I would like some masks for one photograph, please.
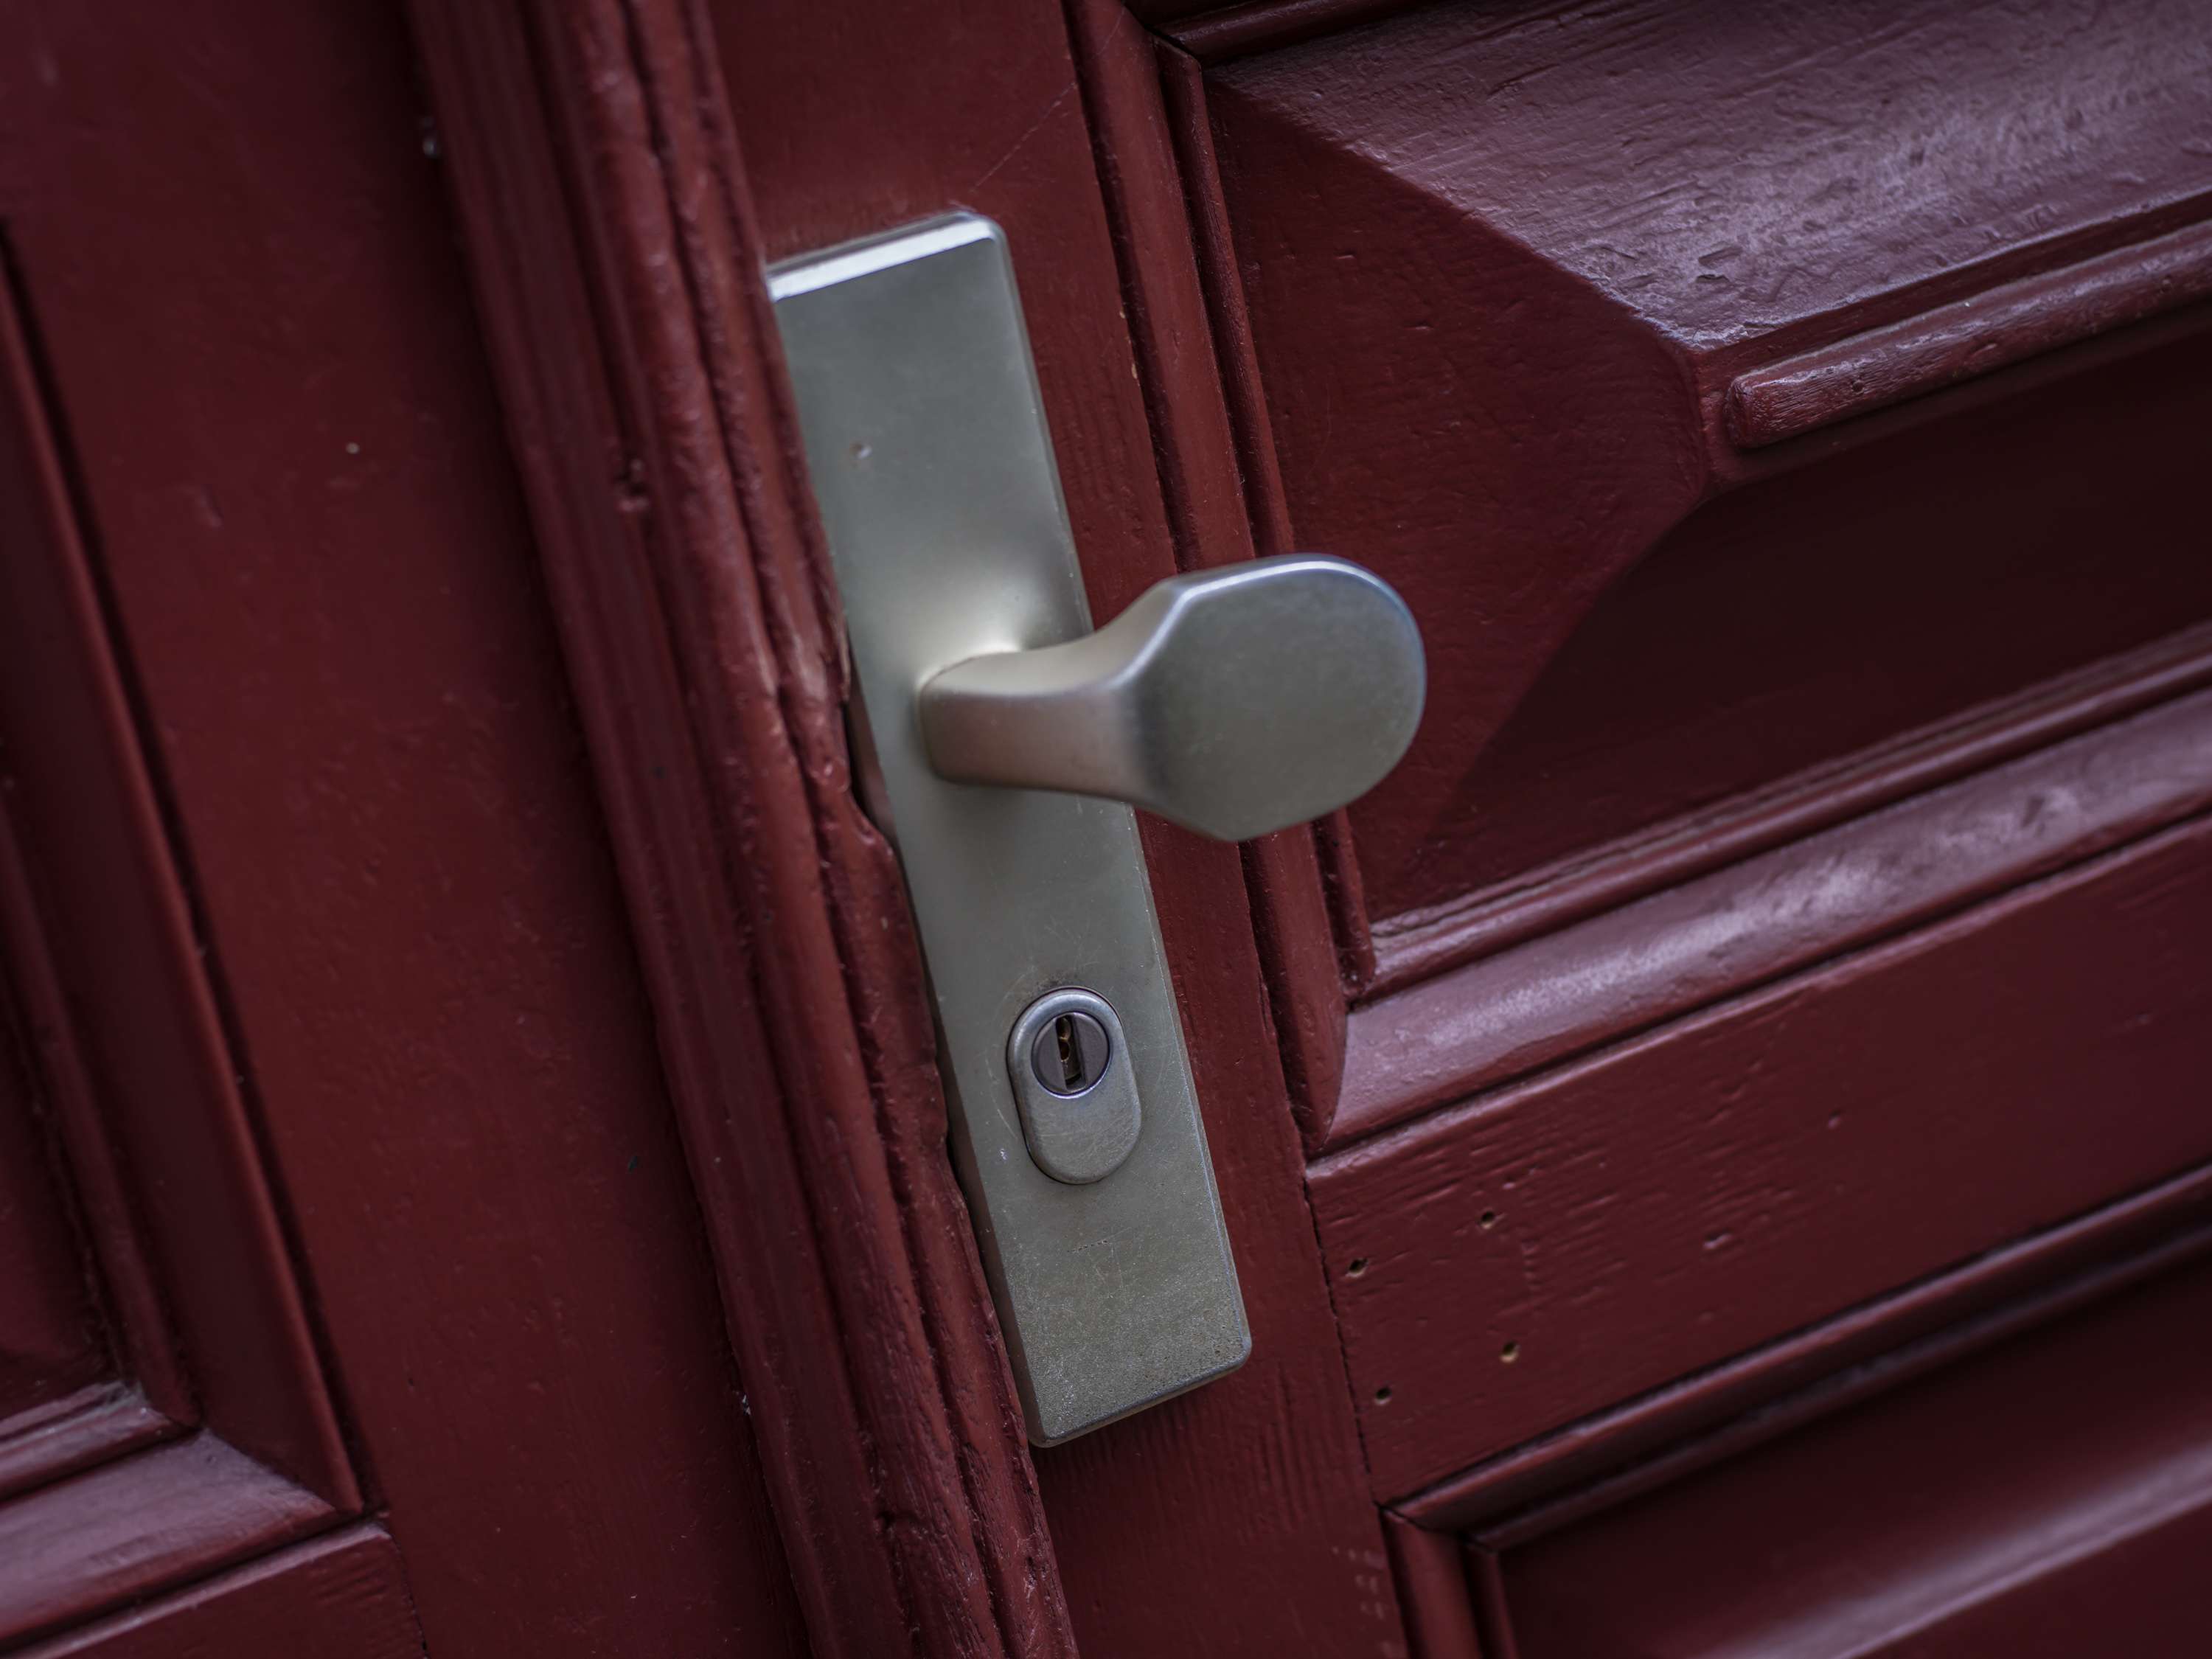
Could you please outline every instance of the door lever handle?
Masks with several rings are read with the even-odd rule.
[[[1064,644],[973,656],[933,676],[919,691],[918,716],[931,768],[945,780],[1103,797],[1145,808],[1209,836],[1236,842],[1331,812],[1367,792],[1393,768],[1412,740],[1424,702],[1425,672],[1420,635],[1408,608],[1388,583],[1354,563],[1319,555],[1289,554],[1171,578],[1153,586],[1105,628]]]

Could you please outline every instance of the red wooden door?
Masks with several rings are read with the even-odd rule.
[[[1711,7],[1659,1],[1621,7],[1252,7],[1185,20],[1155,8],[1164,118],[1256,547],[1315,546],[1366,560],[1408,596],[1430,642],[1430,710],[1407,761],[1319,839],[1328,926],[1247,856],[1249,884],[1367,1492],[1386,1516],[1401,1610],[1424,1652],[1527,1656],[2190,1651],[2211,1435],[2198,1248],[2211,1151],[2205,679],[2212,568],[2203,514],[2212,34],[2197,7]],[[1178,398],[1168,284],[1152,279],[1158,425]],[[1123,168],[1154,112],[1134,90],[1109,143]]]
[[[492,395],[404,20],[380,4],[190,3],[114,11],[22,0],[0,33],[0,1648],[48,1656],[803,1652],[601,829]]]
[[[1566,1656],[2197,1651],[2192,1573],[2207,1540],[2212,1016],[2212,544],[2204,529],[2212,31],[2191,5],[1243,4],[520,0],[309,8],[206,0],[121,31],[31,0],[11,13],[0,203],[9,259],[0,663],[9,1042],[0,1077],[0,1644],[59,1652]],[[1006,228],[1095,613],[1179,570],[1308,545],[1370,564],[1412,602],[1431,652],[1430,713],[1401,770],[1346,815],[1235,848],[1145,822],[1152,879],[1253,1329],[1237,1374],[1079,1441],[1030,1452],[949,1161],[926,988],[896,866],[850,781],[843,647],[760,275],[766,264],[962,207]]]
[[[865,43],[812,9],[720,9],[716,38],[765,255],[782,258],[959,205],[1006,226],[1098,612],[1176,568],[1307,546],[1365,561],[1407,593],[1429,640],[1431,711],[1407,763],[1343,818],[1231,852],[1152,824],[1147,846],[1254,1322],[1254,1358],[1231,1380],[1034,1460],[1078,1643],[1097,1652],[1982,1652],[2001,1639],[2185,1652],[2207,1419],[2197,1250],[2206,1214],[2205,633],[2212,598],[2203,514],[2209,30],[2191,6],[1720,8],[1659,0],[1629,7],[1254,5],[1206,15],[1078,4],[1066,19],[876,10]]]

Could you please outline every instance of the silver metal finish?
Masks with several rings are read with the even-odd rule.
[[[1039,1168],[1059,1182],[1079,1184],[1100,1181],[1121,1167],[1138,1143],[1144,1119],[1133,1071],[1126,1056],[1127,1037],[1111,1006],[1087,989],[1063,988],[1042,997],[1023,1013],[1008,1037],[1008,1070],[1030,1155]]]
[[[869,737],[931,971],[953,1110],[954,1141],[1034,1440],[1056,1443],[1234,1369],[1249,1353],[1249,1338],[1130,807],[1072,794],[956,785],[937,775],[924,751],[915,702],[921,686],[946,668],[977,655],[1058,645],[1091,629],[1006,255],[995,226],[963,215],[781,266],[769,273],[814,487],[831,546]],[[1141,1131],[1118,1170],[1085,1185],[1055,1180],[1032,1158],[1018,1103],[1011,1033],[1028,1006],[1049,989],[1088,987],[1117,1018],[1121,1058],[1141,1104]]]
[[[1412,740],[1423,706],[1425,668],[1419,631],[1403,600],[1377,576],[1341,559],[1293,553],[1170,579],[1156,585],[1099,632],[1066,644],[975,657],[939,673],[921,690],[919,717],[930,759],[940,775],[969,782],[1054,789],[1127,801],[1221,840],[1243,840],[1321,816],[1362,795],[1390,771]]]

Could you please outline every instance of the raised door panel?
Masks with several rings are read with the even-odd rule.
[[[1752,1349],[2212,1159],[2201,1083],[2212,1061],[2212,828],[2200,819],[1885,945],[1868,949],[1331,1157],[1315,1168],[1312,1187],[1379,1497],[1405,1495],[1522,1442]]]
[[[1320,0],[1187,15],[1149,6],[1204,303],[1259,543],[1313,545],[1371,562],[1407,595],[1431,651],[1430,709],[1405,766],[1350,813],[1325,929],[1255,887],[1260,923],[1326,946],[1273,950],[1275,1007],[1304,1109],[1310,1182],[1373,1492],[1419,1534],[1580,1489],[1923,1337],[2098,1264],[2136,1259],[2200,1222],[2211,1155],[2196,1086],[2212,1055],[2205,897],[2212,874],[2212,566],[2202,556],[2202,441],[2212,406],[2212,39],[2194,7],[1911,3],[1426,6]],[[1401,1549],[1401,1587],[1436,1563]],[[1306,1040],[1339,1014],[1340,1047]]]
[[[0,202],[12,313],[0,366],[1,921],[31,1070],[53,1121],[118,1356],[112,1399],[0,1449],[24,1475],[0,1516],[0,1644],[47,1641],[56,1652],[603,1650],[611,1640],[696,1655],[804,1646],[680,1148],[454,233],[404,15],[392,6],[217,1],[161,8],[118,31],[79,8],[21,0],[0,31]],[[374,1571],[329,1573],[317,1547],[366,1550]]]
[[[1800,1659],[1972,1659],[1983,1655],[2060,1656],[2096,1652],[2175,1659],[2203,1650],[2201,1567],[2212,1544],[2212,1274],[2202,1264],[2183,1268],[1626,1501],[1548,1525],[1540,1516],[1471,1540],[1485,1617],[1522,1659],[1595,1659],[1631,1651],[1705,1659],[1787,1654]]]
[[[1435,8],[1220,65],[1206,80],[1214,149],[1291,526],[1298,540],[1370,561],[1408,594],[1431,644],[1431,709],[1407,763],[1351,814],[1381,972],[1509,887],[1524,890],[1637,835],[2212,617],[2212,576],[2191,547],[2197,432],[2212,416],[2199,302],[2212,289],[2207,38],[2191,6],[1947,7],[1875,0],[1820,9],[1649,0],[1629,7]]]
[[[362,1504],[244,1107],[239,1079],[144,757],[71,490],[64,425],[15,295],[0,296],[0,987],[6,997],[7,1308],[11,1408],[0,1432],[0,1643],[22,1639],[336,1525]]]

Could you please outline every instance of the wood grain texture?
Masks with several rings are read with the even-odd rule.
[[[398,1553],[381,1529],[363,1525],[298,1545],[178,1594],[21,1650],[20,1659],[237,1659],[250,1654],[283,1659],[419,1659],[425,1650],[407,1595]]]
[[[0,1642],[16,1640],[87,1616],[123,1600],[262,1553],[330,1524],[332,1514],[319,1500],[207,1433],[42,1488],[0,1509]]]
[[[2034,1234],[1514,1449],[1397,1502],[1395,1511],[1430,1529],[1472,1533],[1486,1544],[1506,1548],[1574,1519],[1772,1439],[1795,1427],[2093,1302],[2212,1249],[2212,1169],[2200,1167],[2064,1224]]]
[[[2212,808],[2212,692],[2199,692],[1636,902],[1363,1006],[1352,1021],[1344,1091],[1334,1133],[1347,1142],[1448,1102],[1888,935]]]
[[[1046,1654],[1071,1649],[1010,1377],[942,1143],[945,1125],[917,962],[893,860],[852,797],[844,750],[842,642],[803,484],[760,275],[762,258],[703,15],[678,5],[420,9],[511,421],[654,994],[663,1046],[796,1581],[817,1651]],[[565,175],[582,208],[572,223],[560,187]],[[629,480],[605,458],[635,457]]]
[[[1530,1659],[1643,1650],[1702,1656],[1842,1653],[1948,1659],[1991,1654],[2188,1653],[2202,1640],[2197,1579],[2212,1532],[2212,1344],[2174,1339],[2212,1319],[2212,1272],[2202,1267],[2167,1276],[1740,1459],[1502,1556],[1502,1580],[1519,1651]]]
[[[1721,431],[1726,386],[1739,374],[2182,228],[2203,217],[2212,161],[2190,147],[2202,124],[2204,37],[2183,4],[2102,15],[2086,6],[1715,7],[1653,3],[1500,12],[1435,7],[1210,70],[1206,97],[1295,534],[1373,564],[1409,597],[1431,647],[1431,714],[1405,764],[1353,812],[1367,896],[1377,919],[1450,902],[2202,619],[2201,561],[2098,561],[2097,477],[2130,477],[2147,546],[2186,545],[2195,492],[2185,444],[2207,415],[2197,308],[1751,457]],[[1948,88],[1967,84],[2005,118],[1957,124]],[[2031,374],[2075,377],[2032,409],[2014,406]],[[2068,605],[2059,592],[2116,580],[2109,608]]]
[[[653,1041],[653,1026],[496,404],[404,17],[392,6],[187,0],[118,30],[76,7],[20,0],[0,59],[0,204],[75,455],[76,494],[198,928],[192,951],[214,981],[366,1485],[404,1553],[430,1652],[764,1654],[805,1650]]]
[[[2144,0],[2121,16],[2074,0],[2026,7],[1992,0],[1952,5],[1863,0],[1819,9],[1638,0],[1634,3],[1477,10],[1437,7],[1218,70],[1212,80],[1237,100],[1356,149],[1376,167],[1544,254],[1668,341],[1719,364],[1700,377],[1717,389],[1741,367],[1811,343],[1804,337],[1892,320],[1988,286],[1991,266],[2047,270],[2069,245],[2132,242],[2164,212],[2193,221],[2212,185],[2212,158],[2189,142],[2200,134],[2211,47],[2188,0]],[[1976,108],[2003,119],[1959,121],[1955,88],[1971,75]]]
[[[1728,434],[1743,447],[1762,447],[1912,398],[2212,295],[2212,226],[2199,225],[2021,280],[1736,377],[1726,394]]]
[[[1402,1641],[1302,1184],[1303,1159],[1252,931],[1249,890],[1237,852],[1148,821],[1142,826],[1157,904],[1254,1335],[1254,1358],[1234,1376],[1036,1458],[1078,1641],[1085,1653],[1383,1651]],[[848,8],[794,3],[717,9],[725,72],[769,252],[780,258],[959,206],[987,214],[1006,228],[1094,616],[1109,617],[1178,563],[1110,219],[1102,197],[1099,147],[1116,142],[1089,129],[1089,76],[1060,11],[1010,0],[951,12],[928,4],[870,5],[863,28]]]
[[[2212,1013],[2202,951],[2212,920],[2212,831],[2200,820],[1911,934],[1369,1143],[1315,1167],[1312,1186],[1378,1493],[1401,1494],[1521,1441],[2212,1157],[2212,1135],[2195,1104]],[[1957,1109],[1960,1101],[2006,1103],[2002,1111]]]

